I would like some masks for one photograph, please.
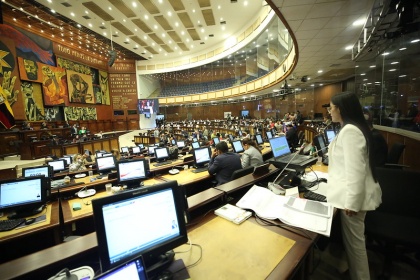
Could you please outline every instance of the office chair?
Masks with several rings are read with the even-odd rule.
[[[419,256],[420,250],[420,212],[417,205],[418,201],[418,180],[420,172],[410,171],[402,169],[377,168],[376,171],[379,183],[382,190],[382,204],[374,211],[368,211],[365,220],[365,233],[367,237],[367,248],[375,252],[381,253],[385,256],[384,265],[382,271],[382,277],[385,278],[392,273],[392,261],[397,260],[402,261],[414,267],[420,267],[420,260],[408,257],[408,255],[413,253]]]
[[[250,166],[248,167],[247,167],[237,170],[234,171],[231,176],[231,180],[237,179],[246,175],[253,173],[254,169],[254,166]]]
[[[386,164],[385,162],[385,167],[390,168],[398,168],[400,169],[408,166],[406,166],[399,164],[399,161],[402,154],[405,148],[405,144],[397,142],[391,146],[391,147],[388,154]]]

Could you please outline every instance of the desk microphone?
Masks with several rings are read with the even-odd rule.
[[[83,198],[95,195],[96,194],[96,190],[94,189],[85,189],[88,187],[86,186],[84,187],[77,192],[76,194],[79,198]]]

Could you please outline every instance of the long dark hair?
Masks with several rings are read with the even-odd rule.
[[[374,162],[375,164],[373,142],[370,129],[366,120],[363,113],[362,107],[356,95],[352,92],[343,92],[332,96],[331,101],[333,105],[337,106],[340,111],[341,117],[343,121],[343,127],[348,124],[352,124],[359,128],[363,134],[367,144],[368,150],[369,163],[372,174],[375,181],[377,181]]]

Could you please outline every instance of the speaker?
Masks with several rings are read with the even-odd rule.
[[[108,64],[110,67],[113,66],[114,63],[116,58],[117,54],[115,50],[110,50],[109,52],[110,58],[108,62]]]

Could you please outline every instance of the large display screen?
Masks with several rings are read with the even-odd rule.
[[[139,99],[138,102],[138,110],[139,114],[157,114],[159,110],[159,103],[158,99]]]

